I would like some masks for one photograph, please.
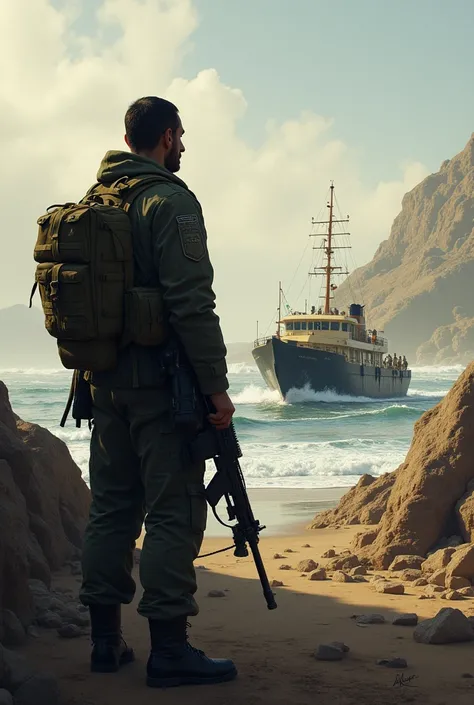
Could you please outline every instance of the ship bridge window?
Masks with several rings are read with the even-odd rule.
[[[308,330],[312,331],[313,329],[313,325],[314,325],[312,321],[310,322],[308,322]]]
[[[289,322],[287,323],[286,324],[286,330],[288,331],[292,331],[293,329],[293,322]]]
[[[303,330],[307,330],[307,324],[306,322],[302,322],[301,325],[301,329]]]
[[[314,330],[320,330],[321,328],[321,323],[320,321],[316,321],[315,323],[314,321]]]
[[[348,330],[348,324],[346,323],[342,323],[342,331],[347,332]]]
[[[331,322],[330,327],[331,330],[335,331],[339,331],[340,324],[338,323],[340,322]]]
[[[294,330],[300,330],[301,328],[301,322],[295,322],[294,326]]]
[[[324,330],[329,330],[329,321],[322,321],[321,324],[321,329]]]

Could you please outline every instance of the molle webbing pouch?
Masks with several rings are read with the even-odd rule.
[[[126,293],[126,317],[124,339],[129,342],[144,346],[159,346],[168,338],[168,330],[164,313],[163,300],[160,290],[155,288],[134,287]]]

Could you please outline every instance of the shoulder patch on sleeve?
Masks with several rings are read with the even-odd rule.
[[[205,248],[202,227],[197,214],[175,216],[177,223],[184,255],[188,258],[197,262],[201,260],[205,253]]]

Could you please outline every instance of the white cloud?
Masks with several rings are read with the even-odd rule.
[[[61,12],[47,0],[16,0],[3,6],[0,18],[0,63],[4,68],[0,90],[0,136],[4,168],[1,173],[3,241],[11,242],[10,265],[1,276],[0,306],[26,301],[34,268],[32,252],[36,235],[36,219],[50,203],[79,198],[94,178],[104,151],[122,147],[123,115],[129,103],[139,95],[161,94],[178,103],[186,130],[186,151],[182,175],[200,198],[204,208],[216,278],[219,311],[228,341],[252,338],[256,319],[269,320],[275,309],[278,279],[288,284],[307,242],[311,219],[323,205],[330,178],[335,180],[342,211],[351,213],[354,253],[358,265],[370,258],[379,242],[387,236],[392,221],[399,209],[402,196],[426,174],[426,168],[416,163],[401,166],[398,179],[369,188],[364,180],[357,151],[334,136],[338,128],[329,117],[303,112],[282,125],[269,117],[264,140],[256,149],[238,133],[239,120],[250,109],[241,90],[224,85],[216,68],[203,68],[192,81],[179,78],[180,62],[189,49],[198,18],[191,0],[106,0],[98,3],[94,36],[77,36],[72,29],[78,6],[70,2]],[[310,266],[309,258],[301,269],[303,276]]]

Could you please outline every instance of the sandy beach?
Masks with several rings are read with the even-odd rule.
[[[418,644],[413,640],[413,627],[392,626],[392,619],[399,614],[414,612],[422,619],[432,617],[443,607],[458,607],[468,616],[474,615],[474,599],[449,604],[442,599],[418,600],[423,590],[406,584],[404,596],[375,593],[369,582],[345,584],[332,581],[311,581],[296,568],[300,560],[310,558],[323,565],[322,554],[331,547],[338,553],[344,550],[361,526],[308,531],[301,528],[315,513],[302,508],[301,502],[331,504],[337,499],[330,492],[304,491],[304,498],[296,491],[277,491],[268,493],[251,492],[256,514],[274,518],[260,545],[269,578],[283,581],[283,586],[275,588],[278,609],[270,612],[266,606],[251,558],[236,559],[232,551],[196,561],[199,584],[200,615],[192,620],[191,641],[212,656],[226,656],[235,659],[240,675],[235,682],[209,687],[192,687],[155,691],[144,686],[144,672],[149,646],[146,621],[135,612],[136,603],[123,609],[124,636],[136,651],[137,662],[112,675],[89,674],[88,665],[90,645],[88,636],[72,640],[59,640],[54,631],[41,630],[38,638],[30,639],[23,653],[42,670],[52,672],[59,680],[64,702],[70,705],[127,705],[132,702],[180,704],[190,699],[197,705],[273,705],[354,704],[381,705],[386,703],[413,702],[431,705],[471,705],[474,695],[474,680],[464,674],[474,674],[474,643],[437,646]],[[351,650],[341,662],[323,662],[313,658],[317,645],[342,640]],[[358,626],[353,615],[381,613],[387,620],[385,624]],[[55,578],[55,586],[72,588],[77,595],[80,579],[69,575],[67,569]],[[203,553],[229,545],[229,535],[205,538]],[[407,660],[408,668],[396,670],[375,664],[377,659],[401,657]],[[223,590],[225,597],[213,598],[208,596],[210,590]],[[289,564],[292,570],[279,570],[282,564]],[[281,554],[285,559],[273,559],[275,553]]]

